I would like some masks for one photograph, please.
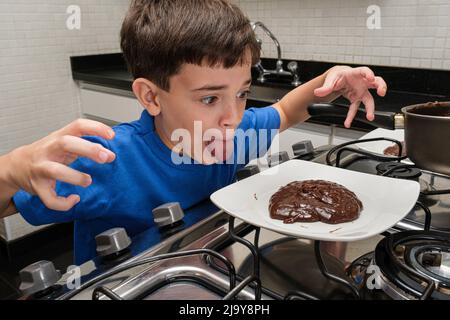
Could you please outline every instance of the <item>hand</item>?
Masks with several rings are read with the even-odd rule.
[[[315,89],[314,94],[319,97],[324,97],[334,92],[338,92],[351,102],[344,125],[349,128],[362,101],[366,110],[366,116],[369,121],[374,120],[374,111],[375,107],[373,98],[368,89],[376,89],[378,95],[383,97],[386,94],[387,86],[385,82],[381,77],[375,76],[372,70],[367,67],[352,68],[347,66],[335,66],[328,71],[323,85],[322,87]]]
[[[67,211],[80,201],[80,197],[74,194],[64,197],[58,196],[55,190],[56,180],[79,186],[86,187],[90,185],[92,181],[90,175],[75,170],[67,166],[80,157],[87,157],[99,163],[111,163],[115,158],[115,154],[101,145],[87,141],[80,136],[99,136],[109,140],[114,138],[114,132],[110,127],[95,121],[83,119],[79,119],[59,130],[52,133],[46,137],[29,145],[14,150],[8,155],[11,165],[11,181],[15,189],[22,189],[39,197],[48,208],[60,211]]]

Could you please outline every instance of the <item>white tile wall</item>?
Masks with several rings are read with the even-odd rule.
[[[261,20],[275,34],[282,46],[284,58],[350,63],[398,66],[422,68],[450,69],[450,0],[235,0],[252,21]],[[381,29],[369,30],[366,23],[369,16],[366,11],[370,5],[378,5],[381,10]],[[259,31],[258,33],[263,40],[263,57],[276,58],[276,50],[270,39]]]
[[[72,80],[69,57],[75,55],[119,52],[119,30],[130,0],[0,0],[0,155],[17,146],[29,143],[70,122],[80,116],[79,89]],[[81,10],[81,30],[69,30],[66,26],[66,21],[70,15],[65,12],[70,5],[78,5]]]
[[[64,125],[80,115],[79,91],[71,78],[69,56],[74,55],[119,52],[119,29],[130,0],[0,0],[0,155],[19,145],[31,142]],[[450,69],[450,0],[235,0],[252,20],[261,20],[272,30],[281,42],[285,58],[309,59],[342,63],[356,63]],[[66,29],[67,9],[68,5],[78,5],[81,9],[81,30],[70,30]],[[371,5],[378,5],[381,9],[381,30],[370,30],[366,27],[367,9]],[[275,49],[267,37],[263,37],[263,57],[275,57]]]

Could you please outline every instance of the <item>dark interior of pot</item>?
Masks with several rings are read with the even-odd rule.
[[[450,117],[450,103],[448,102],[429,102],[429,103],[418,105],[408,110],[408,112],[415,114],[424,115],[443,117]]]

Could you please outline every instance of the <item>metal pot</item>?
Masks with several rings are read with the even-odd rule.
[[[450,175],[450,102],[436,102],[407,106],[401,109],[401,113],[375,111],[375,119],[371,121],[366,120],[366,113],[364,109],[359,109],[355,117],[356,120],[367,123],[376,127],[388,129],[392,130],[397,129],[405,129],[405,144],[408,157],[419,167],[426,170],[441,173],[446,175]],[[319,104],[313,104],[308,107],[308,112],[311,117],[325,116],[340,117],[346,118],[348,107],[329,103],[321,103]]]

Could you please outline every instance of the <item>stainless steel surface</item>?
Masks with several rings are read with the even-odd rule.
[[[400,289],[392,283],[381,273],[379,275],[379,279],[380,289],[384,291],[388,296],[395,300],[413,300],[414,296]]]
[[[259,21],[251,23],[252,30],[256,32],[256,28],[260,28],[271,38],[275,45],[277,50],[277,55],[278,61],[281,61],[282,57],[281,48],[281,46],[279,42],[275,36],[262,22]]]
[[[404,129],[404,125],[405,119],[403,114],[396,114],[394,117],[394,127],[397,129]]]
[[[319,269],[314,251],[314,241],[306,239],[299,239],[285,236],[262,228],[260,238],[261,266],[261,280],[265,289],[273,294],[273,298],[284,298],[290,291],[301,290],[320,299],[355,299],[348,289],[331,280],[324,277]],[[372,250],[379,241],[379,236],[364,241],[344,243],[340,242],[322,242],[321,248],[325,264],[330,272],[346,279],[345,267],[352,261],[368,250]],[[222,249],[221,253],[230,258],[241,276],[248,276],[252,271],[252,259],[246,248],[236,242]],[[254,235],[254,230],[244,238],[252,242]]]
[[[167,297],[167,291],[171,291],[171,299],[199,299],[198,291],[201,291],[203,297],[209,290],[211,299],[223,297],[229,288],[229,278],[221,271],[209,263],[203,255],[186,258],[176,258],[156,263],[139,270],[129,270],[100,283],[76,296],[75,299],[89,299],[95,286],[103,284],[110,288],[124,299],[162,299]],[[288,291],[306,287],[311,292],[321,298],[341,298],[350,297],[350,292],[322,276],[312,256],[313,242],[308,240],[291,238],[266,230],[262,230],[260,240],[260,246],[263,258],[261,276],[265,289],[269,291],[263,295],[263,299],[274,299],[286,295]],[[209,248],[217,250],[232,261],[238,273],[242,277],[247,276],[251,269],[252,263],[248,249],[237,243],[226,244],[228,237],[228,225],[222,225],[192,244],[181,249]],[[324,243],[322,247],[325,253],[325,261],[328,267],[333,273],[345,276],[344,267],[351,261],[367,250],[373,249],[380,238],[375,238],[359,243]],[[201,279],[214,289],[215,294],[211,296],[211,289],[195,283],[196,290],[189,290],[193,284],[182,280],[193,277]],[[239,299],[254,299],[254,290],[248,287],[239,295]],[[167,279],[171,279],[171,284],[176,283],[178,288],[176,292],[168,288]],[[253,230],[244,237],[251,240],[255,234]],[[174,237],[171,241],[177,242],[183,239],[179,237]],[[228,216],[224,213],[218,212],[224,219]],[[152,256],[152,249],[144,257]]]
[[[251,92],[249,96],[249,100],[250,99],[266,102],[270,104],[272,104],[280,100],[283,96],[287,94],[290,90],[285,89],[281,88],[269,87],[265,87],[256,85],[252,85]]]
[[[432,265],[428,265],[423,262],[423,254],[422,254],[418,257],[421,263],[422,267],[430,272],[430,273],[435,274],[441,277],[444,277],[450,279],[450,253],[447,252],[435,251],[431,253],[437,256],[439,256],[440,260],[438,264]]]
[[[94,288],[101,285],[108,287],[124,299],[222,299],[229,290],[229,279],[221,262],[215,259],[208,259],[204,254],[187,257],[170,259],[129,269],[97,283],[77,294],[73,299],[91,299]],[[262,229],[258,239],[261,258],[260,270],[263,287],[263,299],[283,299],[293,291],[301,291],[319,299],[354,299],[349,289],[325,277],[319,269],[315,255],[314,242],[310,240],[293,238]],[[225,256],[233,263],[238,275],[238,283],[253,272],[253,260],[248,248],[230,239],[227,221],[229,216],[224,212],[218,210],[214,215],[186,230],[171,237],[120,265],[124,265],[164,253],[204,248],[211,249]],[[384,237],[382,234],[368,239],[352,242],[322,242],[320,248],[326,268],[335,275],[348,280],[347,269],[359,257],[374,251],[377,245]],[[438,195],[422,199],[430,208],[432,215],[432,229],[443,231],[450,231],[450,195]],[[410,299],[415,298],[397,287],[380,274],[380,288],[366,291],[365,299],[376,299],[377,295],[387,298]],[[401,230],[424,229],[424,214],[416,207],[404,220],[386,233],[396,233]],[[357,162],[358,156],[354,154],[344,154],[341,165],[348,169],[374,174],[376,163],[369,161]],[[425,171],[420,178],[423,188],[435,189],[450,188],[450,180],[445,175],[437,175]],[[253,243],[255,235],[255,228],[238,221],[236,227],[239,235]],[[442,255],[442,264],[427,269],[439,275],[448,276],[449,264],[449,255]],[[326,152],[332,146],[324,146],[314,150],[314,162],[325,163]],[[256,296],[254,289],[248,285],[239,295],[238,299],[252,299]],[[362,288],[369,287],[363,278],[358,285]]]
[[[217,227],[226,223],[223,212],[217,212],[217,213],[174,235],[162,241],[158,244],[147,249],[113,268],[117,268],[127,263],[131,263],[139,261],[143,259],[171,252],[184,250],[183,248],[196,241],[204,235]],[[122,281],[133,275],[139,274],[147,269],[149,265],[141,265],[118,274],[105,280],[99,281],[93,285],[76,293],[71,299],[80,300],[91,300],[93,289],[97,286],[107,284],[110,286],[118,285]],[[93,274],[95,279],[96,266],[94,261],[89,261],[80,266],[81,275],[86,278]],[[71,274],[65,274],[57,284],[64,286]],[[59,299],[67,299],[67,295],[72,293],[69,291],[60,296]]]
[[[450,253],[450,233],[427,231],[409,231],[399,232],[389,235],[378,244],[372,257],[372,266],[378,270],[378,278],[379,285],[386,294],[394,299],[429,299],[450,300],[450,281],[449,274],[445,273],[448,263],[445,256]]]
[[[292,85],[297,86],[301,84],[299,77],[298,70],[298,63],[295,61],[290,61],[287,66],[288,70],[292,73],[294,78],[293,77]]]
[[[144,266],[133,268],[104,280],[81,292],[71,299],[91,299],[94,288],[100,285],[105,285],[110,288],[124,299],[162,299],[167,292],[168,279],[177,283],[178,293],[171,297],[171,299],[198,299],[197,292],[199,290],[191,291],[185,287],[191,287],[192,283],[184,280],[191,278],[199,279],[218,292],[217,297],[222,297],[229,291],[229,280],[228,276],[214,269],[209,267],[203,255],[180,258],[174,258]],[[217,241],[221,241],[228,237],[228,228],[225,224],[221,226],[209,229],[209,233],[205,235],[198,240],[188,246],[182,247],[178,250],[186,250],[198,248],[208,248],[213,246]],[[140,256],[128,261],[124,264],[143,259],[168,250],[176,245],[184,242],[198,230],[202,223],[201,223],[189,233],[178,234],[172,237],[162,245],[150,249]],[[254,299],[254,289],[246,288],[238,297],[241,299]],[[220,211],[210,219],[217,222],[223,221],[227,218],[227,214]],[[197,285],[198,289],[203,292],[207,289]],[[266,295],[262,299],[270,299]],[[158,290],[161,288],[166,288],[165,290]]]
[[[222,297],[216,293],[197,284],[189,282],[180,282],[166,285],[157,290],[157,294],[151,294],[143,298],[143,300],[185,300],[185,293],[188,292],[193,297],[197,300],[218,300]]]
[[[152,288],[158,287],[165,282],[168,278],[174,279],[199,278],[206,283],[222,294],[219,296],[224,296],[229,290],[229,278],[225,275],[207,266],[205,258],[201,255],[184,258],[177,258],[155,264],[143,272],[131,278],[115,288],[115,292],[126,299],[134,298],[142,294],[142,292],[151,291]],[[183,249],[186,250],[200,248],[210,248],[210,244],[219,239],[221,239],[228,236],[228,230],[227,226],[222,226],[203,237],[199,241]],[[179,295],[173,298],[196,299],[195,292],[190,292],[182,288],[180,283]],[[254,299],[254,293],[252,289],[248,289],[243,291],[239,297],[242,299]],[[151,295],[158,300],[159,291],[151,292]]]

